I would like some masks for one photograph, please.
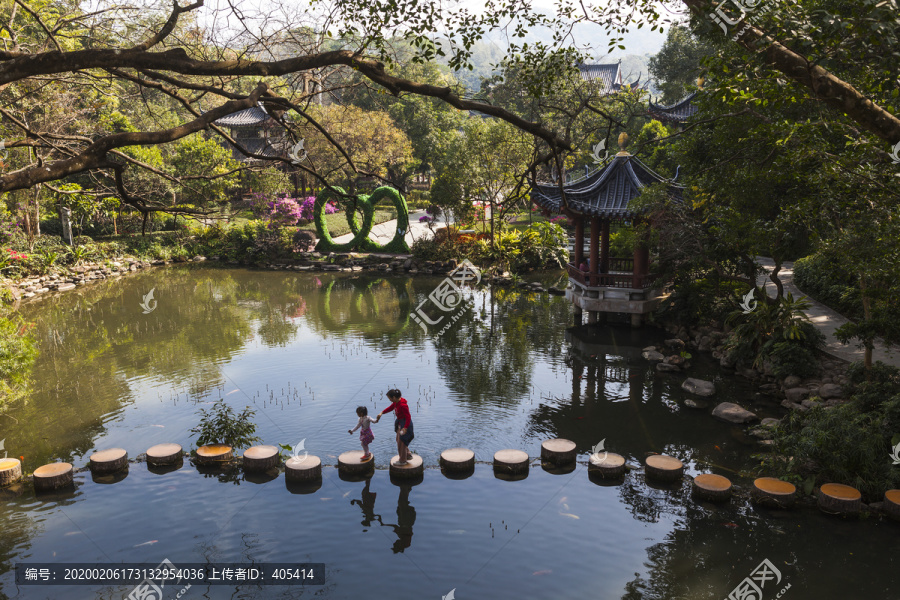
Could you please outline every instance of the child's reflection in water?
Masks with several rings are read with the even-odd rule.
[[[374,513],[374,508],[376,496],[375,492],[370,491],[371,478],[367,478],[362,493],[362,499],[351,499],[351,504],[358,505],[362,509],[363,517],[361,524],[365,527],[371,527],[373,522],[377,521],[380,525],[392,528],[398,539],[393,544],[392,549],[394,553],[402,552],[411,546],[414,525],[416,518],[416,511],[409,501],[409,496],[412,486],[407,484],[401,484],[398,500],[396,524],[384,523],[381,516]]]

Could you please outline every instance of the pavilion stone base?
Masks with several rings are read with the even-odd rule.
[[[571,286],[566,292],[566,298],[574,304],[577,315],[583,311],[588,312],[588,323],[595,323],[603,318],[603,313],[623,313],[632,315],[632,325],[639,327],[642,323],[642,315],[653,312],[666,296],[662,294],[660,290],[604,287],[585,287],[579,282],[570,279]]]

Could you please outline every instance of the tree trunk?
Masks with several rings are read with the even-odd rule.
[[[146,236],[146,230],[148,221],[149,211],[145,211],[144,213],[143,211],[142,232],[142,236]]]
[[[864,318],[867,322],[871,317],[871,300],[867,294],[867,284],[865,274],[860,273],[859,283],[860,282],[861,299],[864,311]],[[866,378],[867,382],[871,382],[872,353],[874,340],[870,339],[863,340],[865,349],[864,354],[864,365],[866,373]]]

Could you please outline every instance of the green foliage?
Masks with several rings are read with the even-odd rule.
[[[239,167],[239,163],[232,159],[230,151],[214,139],[205,139],[199,135],[191,135],[175,143],[174,153],[165,162],[172,173],[181,177],[190,176],[219,176],[211,179],[197,179],[186,181],[181,188],[179,200],[181,204],[193,204],[201,207],[214,203],[221,203],[227,200],[226,190],[238,183],[238,174],[229,172]]]
[[[715,48],[710,44],[693,35],[688,28],[677,25],[669,28],[666,40],[658,54],[650,58],[648,65],[649,73],[663,93],[662,104],[673,104],[681,100],[691,91],[697,88],[696,82],[703,72],[702,59],[715,53]]]
[[[804,298],[795,300],[790,292],[786,297],[779,298],[773,302],[759,301],[755,310],[746,315],[740,310],[734,311],[725,321],[735,326],[726,341],[725,346],[733,360],[750,360],[755,367],[762,367],[765,362],[769,363],[774,374],[779,377],[790,375],[806,376],[814,374],[817,368],[814,351],[824,343],[824,337],[811,323],[804,311],[809,308],[809,302]]]
[[[249,406],[238,414],[223,400],[219,400],[211,407],[200,411],[200,423],[189,431],[198,436],[197,442],[198,446],[217,444],[224,444],[236,449],[245,448],[260,440],[255,434],[256,425],[252,420],[255,413]]]
[[[805,413],[793,412],[775,432],[775,456],[764,462],[764,468],[769,472],[784,474],[803,480],[809,471],[814,471],[819,483],[838,482],[858,487],[868,502],[880,501],[885,490],[900,487],[900,469],[893,465],[890,456],[895,437],[900,430],[900,384],[894,369],[893,381],[878,381],[877,396],[881,399],[874,405],[870,402],[874,389],[866,390],[867,383],[855,392],[850,401],[830,408],[816,407]],[[864,369],[860,364],[855,370],[861,373]],[[788,462],[778,457],[791,456]]]
[[[803,292],[818,301],[830,307],[848,318],[859,318],[863,316],[863,309],[860,301],[858,285],[855,277],[845,272],[823,255],[814,254],[795,261],[793,266],[794,282]]]
[[[33,325],[27,323],[18,315],[11,316],[0,316],[0,405],[23,396],[27,386],[28,377],[38,353],[35,340],[30,332]]]
[[[316,249],[323,252],[356,250],[380,252],[409,253],[410,249],[405,240],[405,236],[409,229],[409,210],[403,197],[396,189],[386,186],[382,186],[373,191],[371,195],[359,195],[348,198],[345,191],[339,187],[334,188],[340,196],[338,197],[330,190],[324,190],[317,195],[314,210],[314,219],[319,240]],[[391,241],[383,245],[373,241],[367,236],[373,224],[375,207],[383,199],[390,199],[397,211],[397,228]],[[326,223],[324,210],[326,203],[333,200],[343,206],[354,238],[348,242],[341,244],[334,242]],[[359,211],[363,213],[363,221],[359,220]]]

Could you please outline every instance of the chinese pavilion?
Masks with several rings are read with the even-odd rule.
[[[574,304],[576,325],[582,324],[582,311],[588,311],[588,323],[593,323],[606,313],[631,313],[632,326],[641,326],[642,315],[652,312],[663,298],[651,268],[649,242],[646,234],[634,250],[632,257],[611,257],[609,246],[610,225],[614,222],[633,225],[640,223],[644,218],[638,211],[632,210],[631,205],[645,187],[654,183],[667,183],[671,196],[681,199],[683,189],[653,171],[638,159],[626,151],[627,134],[619,136],[620,152],[594,173],[563,186],[552,183],[534,183],[531,193],[531,200],[546,211],[565,214],[575,225],[574,253],[567,267],[570,284],[565,296]],[[584,255],[585,226],[590,223],[590,248],[588,261]]]

